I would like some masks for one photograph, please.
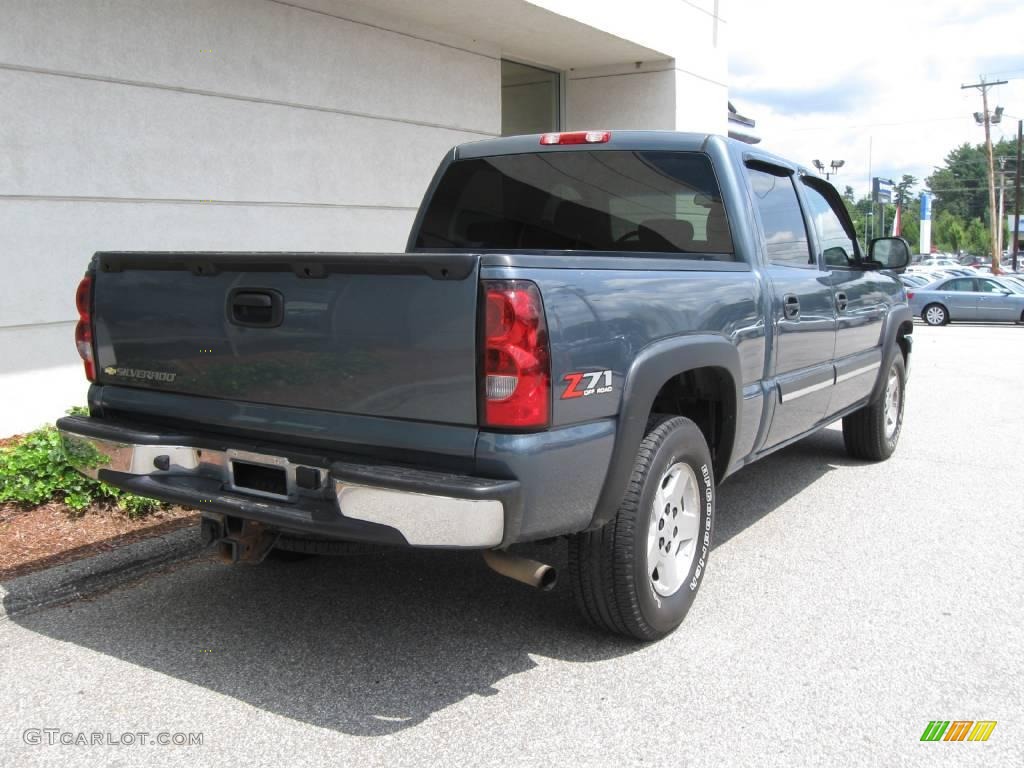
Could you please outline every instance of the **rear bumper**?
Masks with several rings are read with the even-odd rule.
[[[66,417],[56,423],[74,466],[85,474],[131,492],[203,510],[254,520],[285,530],[354,541],[445,548],[487,548],[501,545],[506,537],[507,521],[521,519],[520,482],[381,464],[338,461],[288,450],[280,452],[253,444],[229,447],[190,435],[159,433],[87,417]],[[235,463],[264,468],[282,481],[272,489],[236,486]]]

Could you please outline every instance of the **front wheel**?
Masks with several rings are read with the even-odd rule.
[[[655,640],[668,634],[682,622],[693,603],[706,568],[711,541],[715,506],[714,481],[710,453],[701,430],[690,419],[660,415],[649,420],[647,433],[639,448],[625,495],[615,518],[601,529],[572,536],[569,545],[569,573],[577,603],[588,621],[606,630],[641,640]]]
[[[888,459],[895,450],[902,429],[905,399],[906,369],[902,354],[897,351],[886,375],[886,383],[881,397],[842,419],[844,443],[849,455],[855,458],[876,461]]]

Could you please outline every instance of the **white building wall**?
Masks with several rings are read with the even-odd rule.
[[[638,0],[632,3],[576,3],[571,0],[531,0],[556,13],[575,14],[583,22],[667,54],[661,58],[619,62],[614,65],[583,69],[571,69],[566,73],[565,88],[567,128],[574,131],[591,128],[692,131],[726,134],[727,130],[728,100],[728,22],[723,12],[724,0],[699,0],[692,2],[677,0]]]
[[[573,67],[566,74],[567,129],[601,128],[648,129],[727,133],[728,92],[727,83],[727,54],[728,24],[723,12],[723,0],[698,0],[694,2],[675,0],[636,0],[632,3],[577,3],[572,0],[532,0],[537,4],[554,12],[575,16],[581,21],[664,53],[665,57],[581,69]]]
[[[726,134],[728,95],[726,85],[676,69],[672,60],[641,63],[567,72],[566,80],[567,130],[600,129],[673,130]]]
[[[86,386],[72,339],[75,320],[73,292],[92,253],[99,250],[401,250],[423,192],[441,156],[454,144],[499,134],[501,123],[501,56],[563,71],[567,126],[726,131],[725,36],[720,0],[636,0],[632,4],[580,3],[575,0],[448,0],[434,4],[402,0],[376,0],[370,5],[333,0],[3,0],[0,27],[0,292],[0,436],[33,428],[84,402]]]
[[[58,417],[66,406],[83,403],[86,387],[74,345],[74,289],[92,253],[98,250],[401,250],[419,200],[439,160],[451,145],[498,134],[500,127],[499,51],[468,39],[442,43],[276,2],[244,0],[5,0],[0,35],[0,267],[5,275],[0,313],[0,435],[29,429]]]
[[[569,71],[565,77],[567,130],[606,129],[635,130],[676,130],[675,72],[669,60],[637,65],[633,64]]]

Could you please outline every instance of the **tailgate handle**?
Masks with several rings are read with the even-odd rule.
[[[228,313],[230,321],[237,325],[249,327],[275,327],[281,324],[283,317],[283,297],[278,291],[267,289],[234,289],[229,296],[228,305]]]

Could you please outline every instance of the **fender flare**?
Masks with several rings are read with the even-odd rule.
[[[903,328],[909,327],[909,331],[901,335],[908,337],[908,341],[912,341],[913,325],[913,316],[909,306],[904,304],[893,306],[888,314],[884,331],[884,339],[882,365],[870,398],[870,402],[874,402],[882,396],[887,379],[887,373],[892,363],[895,354],[901,354],[901,350],[898,340]],[[909,373],[909,355],[908,353],[907,368]]]
[[[635,358],[626,375],[618,417],[615,441],[605,481],[589,529],[599,528],[614,518],[622,501],[633,467],[639,446],[644,437],[647,420],[658,392],[671,378],[692,370],[711,367],[724,370],[732,380],[734,390],[731,394],[732,415],[727,414],[720,448],[726,455],[718,457],[722,471],[732,464],[732,453],[741,415],[742,379],[738,349],[722,335],[700,334],[662,340],[645,347]]]

